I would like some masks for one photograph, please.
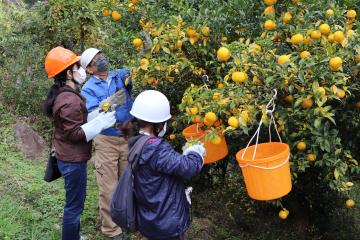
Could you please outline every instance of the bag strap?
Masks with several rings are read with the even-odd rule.
[[[138,168],[139,159],[141,155],[143,148],[147,142],[147,141],[153,137],[149,136],[143,135],[141,136],[140,136],[129,150],[128,161],[132,170],[132,171],[136,171]]]

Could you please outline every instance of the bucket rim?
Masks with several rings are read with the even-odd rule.
[[[182,130],[182,134],[185,138],[198,137],[206,134],[206,133],[211,131],[210,129],[206,130],[202,130],[201,127],[203,127],[205,124],[203,122],[196,124],[192,124],[188,126]],[[187,133],[191,128],[195,128],[198,129],[198,132],[191,133]],[[215,127],[218,128],[220,125],[220,121],[218,121],[215,123]],[[189,136],[189,135],[193,135],[191,136]],[[221,131],[220,132],[221,134]]]
[[[276,161],[276,156],[282,155],[286,153],[286,157],[290,156],[290,148],[288,144],[281,142],[269,142],[265,143],[261,143],[257,145],[260,146],[271,144],[281,145],[285,147],[284,150],[277,154],[272,156],[260,158],[256,158],[253,160],[240,159],[242,154],[244,150],[245,152],[245,148],[242,149],[236,153],[236,158],[239,164],[250,164],[248,163],[254,164],[258,164],[267,163],[271,162]],[[255,146],[253,145],[249,146],[251,147]]]

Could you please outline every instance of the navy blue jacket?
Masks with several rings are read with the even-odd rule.
[[[185,156],[177,152],[165,141],[159,138],[152,138],[146,144],[143,149],[139,162],[139,168],[134,174],[134,187],[137,206],[137,216],[138,230],[146,237],[152,239],[164,240],[182,235],[188,228],[190,223],[189,205],[186,199],[184,181],[188,180],[199,173],[202,167],[203,160],[198,153],[192,152]]]
[[[116,122],[120,124],[128,121],[133,118],[129,113],[131,109],[132,105],[131,93],[132,83],[130,77],[130,72],[126,69],[118,69],[120,70],[110,71],[108,75],[110,82],[110,86],[107,81],[100,80],[100,79],[92,75],[82,88],[81,95],[85,96],[86,102],[86,107],[89,113],[90,112],[99,107],[100,102],[104,100],[112,95],[116,92],[121,89],[126,89],[126,103],[116,108]],[[122,133],[118,129],[114,128],[109,128],[102,131],[101,134],[105,135],[114,136],[122,136]]]

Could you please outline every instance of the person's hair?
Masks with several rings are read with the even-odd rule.
[[[44,102],[43,107],[43,111],[47,117],[52,117],[53,112],[52,111],[53,105],[56,98],[59,93],[61,87],[65,86],[66,81],[67,73],[68,70],[72,70],[73,65],[72,65],[54,77],[54,84],[50,87],[48,91],[46,100]]]
[[[124,135],[124,136],[127,140],[128,138],[139,134],[139,130],[142,128],[144,128],[151,127],[156,135],[161,131],[165,123],[166,122],[158,123],[153,123],[149,122],[134,118],[134,119],[125,123],[120,126],[119,130],[121,130]]]

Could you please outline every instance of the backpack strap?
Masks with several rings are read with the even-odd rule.
[[[139,159],[141,155],[143,148],[147,141],[152,138],[151,136],[141,135],[134,138],[138,138],[136,139],[132,139],[136,142],[130,147],[128,157],[128,161],[133,171],[135,171],[138,169],[138,165]]]

